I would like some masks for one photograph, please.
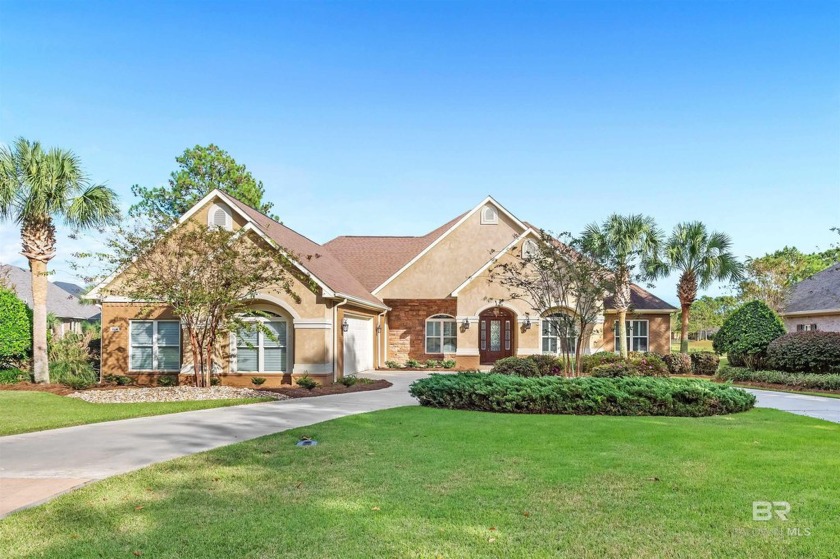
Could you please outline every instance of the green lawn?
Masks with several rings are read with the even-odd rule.
[[[266,401],[268,399],[239,399],[160,403],[114,404],[93,404],[77,399],[43,392],[25,391],[0,391],[0,435],[6,435],[92,423],[137,417],[172,413]]]
[[[697,341],[689,340],[689,351],[713,351],[712,340],[701,340]],[[676,342],[672,342],[671,349],[672,353],[680,353],[680,343],[678,339]]]
[[[218,558],[491,557],[520,558],[559,557],[715,558],[730,557],[835,557],[840,544],[837,505],[840,500],[840,425],[765,409],[730,416],[703,418],[534,416],[441,410],[415,407],[352,416],[172,461],[91,485],[39,507],[0,520],[0,556],[5,558],[36,557]],[[788,501],[792,507],[788,521],[752,521],[752,501]],[[292,446],[301,434],[313,435],[321,444],[308,449]]]

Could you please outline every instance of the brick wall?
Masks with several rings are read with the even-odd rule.
[[[403,362],[410,358],[422,361],[429,359],[440,359],[443,354],[425,354],[425,322],[428,317],[438,314],[447,314],[456,317],[457,307],[457,299],[415,299],[409,300],[387,299],[383,302],[392,309],[388,314],[388,359],[399,362]]]
[[[670,354],[670,316],[666,314],[659,314],[627,313],[627,320],[649,320],[649,351],[655,352],[661,354]],[[601,346],[598,350],[605,351],[615,351],[615,340],[614,325],[617,315],[612,313],[605,314],[604,333]]]

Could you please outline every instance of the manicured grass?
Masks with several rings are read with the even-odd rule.
[[[78,399],[41,392],[17,391],[0,391],[0,435],[6,435],[92,423],[137,417],[156,415],[267,401],[269,399],[238,399],[158,403],[114,404],[93,404]]]
[[[722,417],[692,418],[510,415],[410,407],[348,417],[172,461],[98,483],[0,521],[0,557],[47,557],[264,558],[275,557],[405,557],[606,558],[835,557],[840,541],[836,515],[840,494],[840,425],[765,409]],[[753,521],[752,501],[787,501],[792,506],[788,521]],[[307,449],[293,446],[301,434],[313,435],[321,444]]]
[[[689,352],[696,351],[713,351],[712,340],[701,340],[697,341],[689,340]],[[672,353],[678,353],[680,350],[680,344],[678,339],[676,342],[672,342],[671,349]]]

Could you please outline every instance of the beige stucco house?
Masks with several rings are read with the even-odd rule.
[[[302,276],[311,278],[314,289],[296,279],[294,289],[302,299],[299,303],[276,287],[268,286],[255,295],[254,306],[271,315],[268,326],[277,334],[277,342],[257,334],[247,341],[231,336],[219,358],[219,373],[225,384],[247,384],[253,376],[266,377],[270,386],[307,374],[326,384],[344,375],[384,366],[386,361],[455,359],[458,368],[474,368],[507,356],[557,352],[562,343],[547,326],[559,309],[540,317],[525,301],[512,299],[503,286],[488,281],[491,267],[502,258],[512,258],[540,234],[489,196],[475,207],[422,237],[342,236],[320,245],[220,191],[213,191],[180,220],[251,231],[300,256],[297,265]],[[131,374],[150,379],[161,374],[190,374],[189,352],[182,346],[178,320],[162,302],[149,317],[139,311],[146,305],[121,298],[113,286],[119,282],[118,275],[93,291],[102,303],[102,370],[106,373]],[[628,317],[629,346],[632,350],[670,352],[670,316],[676,309],[638,286],[633,287],[633,312]],[[603,321],[590,332],[586,351],[615,350],[615,315],[607,309]]]

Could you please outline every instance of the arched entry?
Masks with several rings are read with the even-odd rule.
[[[480,363],[490,365],[499,359],[512,356],[514,346],[515,318],[512,312],[500,307],[494,307],[483,312],[479,316],[479,345]]]

